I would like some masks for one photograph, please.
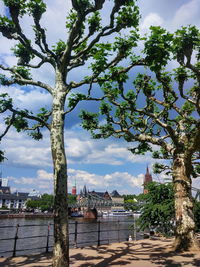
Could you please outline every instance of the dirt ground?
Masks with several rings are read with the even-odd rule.
[[[70,266],[75,267],[94,267],[92,266],[101,267],[111,266],[138,267],[148,267],[155,266],[159,267],[164,266],[174,267],[172,266],[181,267],[200,266],[200,251],[178,253],[170,252],[170,248],[172,244],[172,239],[155,239],[151,240],[145,239],[143,240],[111,244],[109,245],[102,245],[98,248],[95,246],[83,248],[71,249],[70,252]],[[0,258],[0,267],[35,267],[52,266],[51,261],[52,253],[47,254],[33,255],[13,258]]]

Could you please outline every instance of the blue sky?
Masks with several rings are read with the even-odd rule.
[[[106,140],[92,140],[87,132],[81,129],[77,114],[80,107],[67,118],[67,122],[65,136],[65,143],[68,160],[69,192],[76,179],[78,191],[85,185],[91,190],[102,191],[111,191],[115,189],[122,194],[137,194],[142,192],[142,184],[147,165],[151,168],[154,162],[150,155],[140,156],[131,154],[127,149],[130,145],[125,142],[111,138]],[[42,193],[46,192],[53,193],[52,164],[49,137],[49,133],[44,130],[44,140],[38,142],[33,140],[24,133],[18,133],[12,128],[1,144],[1,149],[5,150],[7,159],[0,167],[4,178],[8,178],[12,191],[28,192],[34,189],[38,190]],[[171,31],[184,25],[193,24],[199,27],[200,23],[199,17],[200,11],[200,0],[146,0],[138,0],[141,14],[140,28],[141,34],[147,33],[150,25],[159,25],[166,28]],[[43,25],[47,28],[48,36],[48,42],[52,44],[56,40],[63,38],[64,34],[63,30],[65,21],[66,13],[70,6],[68,5],[70,1],[62,0],[48,0],[48,5],[47,13],[43,20]],[[8,89],[10,94],[15,100],[15,104],[22,108],[27,108],[35,111],[39,108],[44,106],[48,107],[51,103],[51,97],[43,91],[39,89],[29,89],[12,86]],[[10,52],[9,48],[13,46],[13,42],[7,41],[0,35],[0,61],[10,65],[16,64],[16,61]],[[52,84],[53,80],[52,70],[46,66],[38,72],[34,72],[34,78],[46,81]],[[27,16],[23,21],[24,31],[30,34],[29,19]],[[157,176],[153,174],[153,179],[162,182],[164,179],[164,175]],[[8,88],[0,87],[0,92],[6,92]],[[82,75],[87,74],[87,68],[81,70]],[[2,0],[0,3],[0,12],[3,13]],[[2,118],[0,119],[0,129],[3,129]],[[198,178],[195,183],[199,187],[200,183]],[[74,74],[74,79],[78,77]],[[89,107],[93,110],[93,105]]]

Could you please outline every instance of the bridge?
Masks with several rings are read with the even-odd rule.
[[[116,202],[109,199],[105,199],[105,198],[98,195],[95,195],[88,192],[87,195],[87,197],[82,198],[84,199],[79,200],[75,203],[69,205],[70,208],[82,208],[86,207],[91,209],[95,208],[99,208],[99,209],[103,208],[116,207],[121,207],[125,205],[125,203],[127,207],[128,204],[126,203],[120,202]],[[200,189],[193,187],[192,188],[193,196],[195,200],[200,201]],[[131,204],[130,205],[131,207]]]
[[[75,203],[70,205],[71,208],[76,208],[87,207],[92,209],[93,208],[112,207],[110,206],[119,207],[125,206],[123,202],[116,202],[109,199],[105,199],[105,198],[98,195],[95,195],[88,192],[87,195],[87,197],[82,198],[84,199],[79,200]]]

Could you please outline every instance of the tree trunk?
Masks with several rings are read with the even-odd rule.
[[[53,262],[53,267],[69,267],[69,251],[68,228],[68,216],[67,193],[67,166],[65,153],[64,142],[64,113],[65,94],[57,89],[57,90],[53,96],[52,122],[51,125],[51,146],[53,162],[54,170],[54,226],[54,239]]]
[[[184,154],[178,154],[174,156],[173,171],[173,178],[175,194],[175,223],[176,221],[175,229],[175,235],[174,250],[189,250],[194,248],[198,248],[198,244],[194,234],[195,226],[193,211],[193,201],[191,191],[191,187],[190,168],[191,164],[184,156]]]

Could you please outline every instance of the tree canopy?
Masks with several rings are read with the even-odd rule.
[[[172,160],[175,147],[179,147],[188,150],[188,154],[192,154],[192,158],[193,166],[192,173],[195,178],[199,172],[199,155],[200,147],[198,142],[200,133],[199,116],[200,111],[199,100],[200,72],[199,60],[200,38],[199,30],[194,26],[187,27],[189,28],[184,27],[173,34],[170,33],[160,27],[151,27],[151,32],[150,36],[143,38],[144,42],[144,61],[145,69],[141,71],[135,67],[135,75],[131,73],[131,77],[126,74],[118,75],[118,80],[111,84],[106,82],[101,85],[101,87],[105,97],[100,108],[99,114],[82,111],[83,127],[91,131],[93,138],[106,138],[110,136],[114,136],[118,138],[123,138],[128,142],[137,141],[138,145],[130,150],[135,154],[144,154],[148,151],[153,152],[153,158]],[[167,167],[163,165],[157,165],[157,171],[163,170]],[[160,151],[155,151],[150,144],[160,147]],[[170,64],[174,61],[175,68],[170,71]]]
[[[104,94],[99,113],[92,113],[84,110],[81,114],[82,124],[85,129],[90,130],[94,138],[107,138],[111,136],[124,139],[128,142],[135,142],[136,146],[128,149],[135,154],[144,154],[149,151],[152,152],[154,158],[168,160],[170,167],[163,164],[156,164],[156,172],[160,172],[169,168],[172,169],[172,174],[175,193],[176,227],[175,231],[176,235],[175,245],[176,249],[188,249],[189,247],[196,246],[193,236],[195,227],[194,218],[192,210],[193,202],[191,195],[191,176],[196,177],[199,175],[200,129],[200,122],[199,118],[200,112],[200,66],[199,61],[200,53],[200,34],[199,29],[194,26],[183,27],[174,33],[169,33],[164,28],[154,26],[150,28],[151,31],[149,36],[142,38],[145,47],[141,53],[145,67],[141,69],[134,67],[135,73],[125,74],[118,74],[118,79],[111,84],[106,82],[101,84],[101,88]]]
[[[12,52],[17,60],[17,65],[9,65],[4,62],[0,62],[0,83],[8,92],[0,95],[0,113],[4,115],[5,128],[0,134],[0,142],[12,126],[19,132],[25,131],[36,140],[42,139],[43,133],[41,129],[46,128],[50,133],[51,148],[53,164],[54,180],[54,248],[53,267],[69,266],[69,254],[67,204],[67,166],[64,141],[65,119],[70,112],[74,110],[79,102],[85,100],[100,100],[93,91],[93,85],[101,85],[106,82],[116,81],[135,65],[143,65],[143,60],[134,56],[133,49],[137,46],[138,36],[139,10],[134,0],[115,0],[111,1],[99,0],[71,0],[71,9],[67,16],[65,26],[65,38],[56,40],[53,45],[49,44],[46,29],[43,25],[42,17],[46,15],[48,5],[42,0],[3,0],[6,12],[0,16],[0,32],[6,40],[15,42]],[[39,88],[50,94],[52,98],[52,106],[47,108],[41,107],[37,113],[24,108],[16,107],[12,98],[9,94],[9,87],[14,85],[24,89],[35,90]],[[52,76],[53,83],[48,83],[42,79],[38,81],[35,77],[34,72],[39,72],[44,66],[50,66],[53,71]],[[24,30],[23,19],[27,15],[32,19],[30,27],[31,34],[27,34]],[[87,77],[73,76],[74,70],[77,74],[84,66],[89,69]],[[102,9],[106,10],[106,18],[102,16]],[[4,153],[0,151],[0,160],[4,158]],[[125,60],[127,64],[121,63]]]
[[[33,200],[29,199],[26,203],[26,207],[28,208],[37,209],[41,209],[41,211],[51,211],[51,212],[53,211],[53,207],[54,197],[53,195],[45,194],[43,194],[40,199]]]
[[[141,230],[153,230],[166,236],[174,234],[173,233],[175,217],[174,196],[173,188],[172,183],[168,183],[162,184],[156,182],[152,182],[147,185],[148,194],[145,195],[144,202],[138,222]]]

